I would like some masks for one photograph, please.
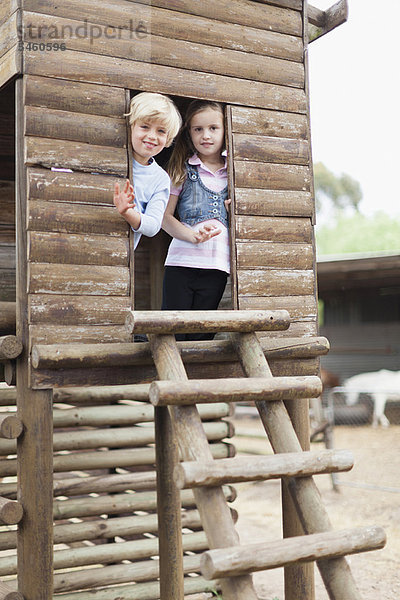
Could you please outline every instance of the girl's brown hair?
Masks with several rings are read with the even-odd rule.
[[[194,100],[189,105],[186,111],[184,123],[176,138],[172,154],[168,164],[167,170],[171,178],[172,186],[178,187],[184,182],[186,175],[185,163],[195,152],[190,135],[190,124],[193,117],[198,113],[204,110],[209,109],[219,111],[224,117],[224,112],[223,105],[217,102],[206,100]]]

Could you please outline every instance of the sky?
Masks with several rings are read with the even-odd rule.
[[[347,173],[360,183],[363,194],[360,209],[363,214],[372,215],[379,210],[400,218],[400,53],[399,42],[400,0],[348,0],[349,8],[348,21],[314,42],[309,46],[309,70],[312,150],[314,162],[323,162],[327,168],[336,174]],[[324,10],[333,4],[336,0],[311,0],[312,5]]]

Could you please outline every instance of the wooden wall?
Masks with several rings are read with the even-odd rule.
[[[288,310],[292,319],[291,327],[281,335],[315,336],[317,329],[316,316],[317,312],[315,278],[315,257],[313,228],[314,204],[311,191],[312,179],[308,116],[299,111],[294,113],[232,106],[230,110],[232,137],[230,157],[232,161],[235,201],[234,229],[238,308],[251,309],[267,308]]]
[[[302,1],[298,0],[263,2],[237,0],[233,7],[231,2],[155,1],[112,0],[99,9],[93,1],[25,0],[21,18],[24,26],[24,158],[27,169],[28,312],[30,343],[127,341],[123,325],[123,311],[130,303],[133,285],[133,269],[129,259],[128,227],[112,209],[112,188],[117,177],[125,177],[128,171],[126,128],[123,116],[129,91],[156,91],[189,98],[211,98],[225,103],[231,119],[230,156],[234,187],[233,246],[237,269],[232,278],[235,307],[289,308],[295,321],[288,335],[315,335],[316,313],[313,261],[312,205],[306,82],[304,58]],[[144,241],[137,254],[136,281],[136,306],[145,308],[154,286],[160,286],[160,269],[152,271],[154,249],[151,242]],[[30,383],[36,387],[82,382],[84,375],[58,372],[56,378],[35,372]],[[65,43],[66,50],[35,50],[28,42],[53,43]],[[49,167],[70,168],[74,173],[52,173]],[[127,382],[127,370],[119,377],[114,370],[115,382]]]
[[[53,415],[54,431],[54,498],[53,507],[54,529],[54,594],[53,598],[76,600],[98,593],[108,600],[124,598],[159,599],[158,562],[151,558],[158,554],[153,406],[130,400],[132,392],[109,388],[66,389],[55,391]],[[182,517],[185,572],[199,572],[200,552],[208,548],[192,491],[186,489],[182,494]],[[224,418],[230,415],[230,407],[224,403],[200,407],[200,413],[214,458],[225,458],[233,455],[234,450],[228,439],[233,433],[231,423]],[[17,495],[17,477],[16,440],[0,439],[0,496],[15,499]],[[15,577],[17,571],[17,533],[14,527],[0,525],[0,579]],[[15,414],[15,388],[4,388],[0,385],[0,414]],[[187,594],[204,591],[210,584],[201,577],[185,579],[185,589]],[[227,486],[225,490],[228,501],[235,500],[235,491]]]

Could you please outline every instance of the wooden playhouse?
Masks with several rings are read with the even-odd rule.
[[[318,357],[329,349],[326,340],[317,337],[313,194],[307,83],[308,27],[319,37],[347,18],[343,0],[324,13],[299,0],[110,0],[100,3],[93,0],[2,0],[0,11],[0,131],[1,135],[0,214],[0,355],[4,385],[0,390],[0,478],[0,598],[11,600],[178,599],[221,586],[224,599],[256,599],[248,572],[276,565],[266,558],[261,566],[241,559],[239,572],[230,565],[212,573],[206,563],[215,560],[203,550],[237,544],[227,501],[235,496],[232,487],[215,487],[233,475],[213,480],[213,487],[178,492],[172,481],[178,435],[182,459],[208,460],[233,456],[229,401],[239,396],[255,400],[275,451],[296,454],[295,465],[282,465],[285,537],[305,533],[325,536],[325,555],[317,538],[310,536],[308,560],[316,558],[331,598],[351,600],[359,597],[343,554],[384,544],[382,531],[334,535],[311,477],[293,477],[324,470],[344,468],[343,458],[334,453],[306,464],[293,425],[304,449],[308,449],[308,397],[319,392]],[[230,189],[233,205],[231,220],[232,281],[220,314],[176,315],[173,322],[158,312],[166,234],[142,241],[133,256],[131,232],[112,206],[113,184],[129,175],[130,153],[125,114],[131,95],[144,90],[170,94],[182,110],[192,98],[213,99],[225,103]],[[285,568],[286,600],[310,600],[314,597],[312,572],[303,552],[305,542],[296,540],[291,560],[288,546],[273,547]],[[176,326],[191,327],[189,317],[216,330],[234,333],[211,342],[174,344]],[[208,403],[196,406],[165,408],[162,403],[193,396],[198,377],[220,379],[218,402],[210,403],[210,391],[205,382],[200,388]],[[148,344],[131,344],[133,327],[150,335]],[[254,390],[253,376],[264,378],[261,390]],[[158,526],[155,461],[158,469]],[[264,479],[269,467],[261,466]]]

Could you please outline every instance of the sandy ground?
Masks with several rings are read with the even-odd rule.
[[[338,474],[339,492],[333,490],[330,475],[320,475],[315,478],[334,530],[367,525],[378,525],[383,527],[388,535],[385,549],[351,556],[347,558],[363,600],[400,600],[400,425],[375,429],[368,425],[361,427],[336,426],[334,434],[334,447],[352,450],[356,464],[350,472]],[[233,506],[239,511],[238,529],[242,543],[279,539],[281,535],[280,481],[270,481],[235,485],[239,495]],[[240,434],[264,432],[258,419],[235,418],[236,435],[233,440],[238,450],[238,455],[253,453],[269,454],[271,449],[266,439],[244,437]],[[260,600],[283,600],[283,568],[254,574]],[[316,567],[316,600],[328,600],[327,594]],[[323,448],[323,444],[312,444],[312,450]]]

